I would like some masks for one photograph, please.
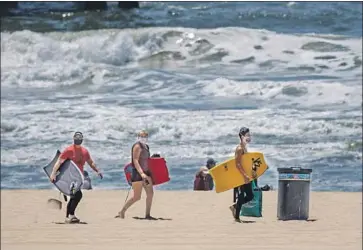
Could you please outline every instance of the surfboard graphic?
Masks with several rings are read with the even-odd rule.
[[[60,192],[68,196],[72,195],[81,188],[84,182],[84,176],[80,170],[73,161],[69,160],[65,160],[62,164],[59,169],[56,176],[56,181],[53,183]],[[51,162],[43,168],[44,171],[49,178],[52,172],[54,166],[61,153],[57,150],[56,154]]]

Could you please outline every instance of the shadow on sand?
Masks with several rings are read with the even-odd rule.
[[[247,223],[245,224],[250,223],[256,223],[256,221],[255,221],[241,220],[239,221],[234,221],[237,223]]]
[[[72,225],[87,224],[89,223],[82,221],[77,223],[73,223],[59,222],[52,222],[55,224],[59,224]]]
[[[136,217],[132,217],[133,219],[142,220],[149,220],[154,221],[158,220],[163,221],[170,221],[173,219],[169,218],[165,218],[159,217],[160,218],[150,217],[151,218],[140,217],[134,216]]]
[[[295,221],[300,222],[314,222],[319,220],[317,219],[307,219],[303,220],[279,220],[277,221],[284,222],[297,222]]]

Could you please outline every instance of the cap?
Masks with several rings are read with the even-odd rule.
[[[75,139],[83,140],[83,134],[80,132],[75,132],[75,133],[73,137]]]

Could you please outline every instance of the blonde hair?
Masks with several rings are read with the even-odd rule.
[[[142,130],[138,132],[137,136],[145,135],[148,136],[148,132],[146,130]]]

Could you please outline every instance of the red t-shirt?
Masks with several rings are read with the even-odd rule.
[[[90,158],[90,155],[87,149],[81,146],[80,148],[76,148],[74,145],[70,145],[72,146],[69,146],[61,153],[60,158],[64,160],[69,159],[71,160],[78,166],[82,173],[83,173],[84,165]]]

